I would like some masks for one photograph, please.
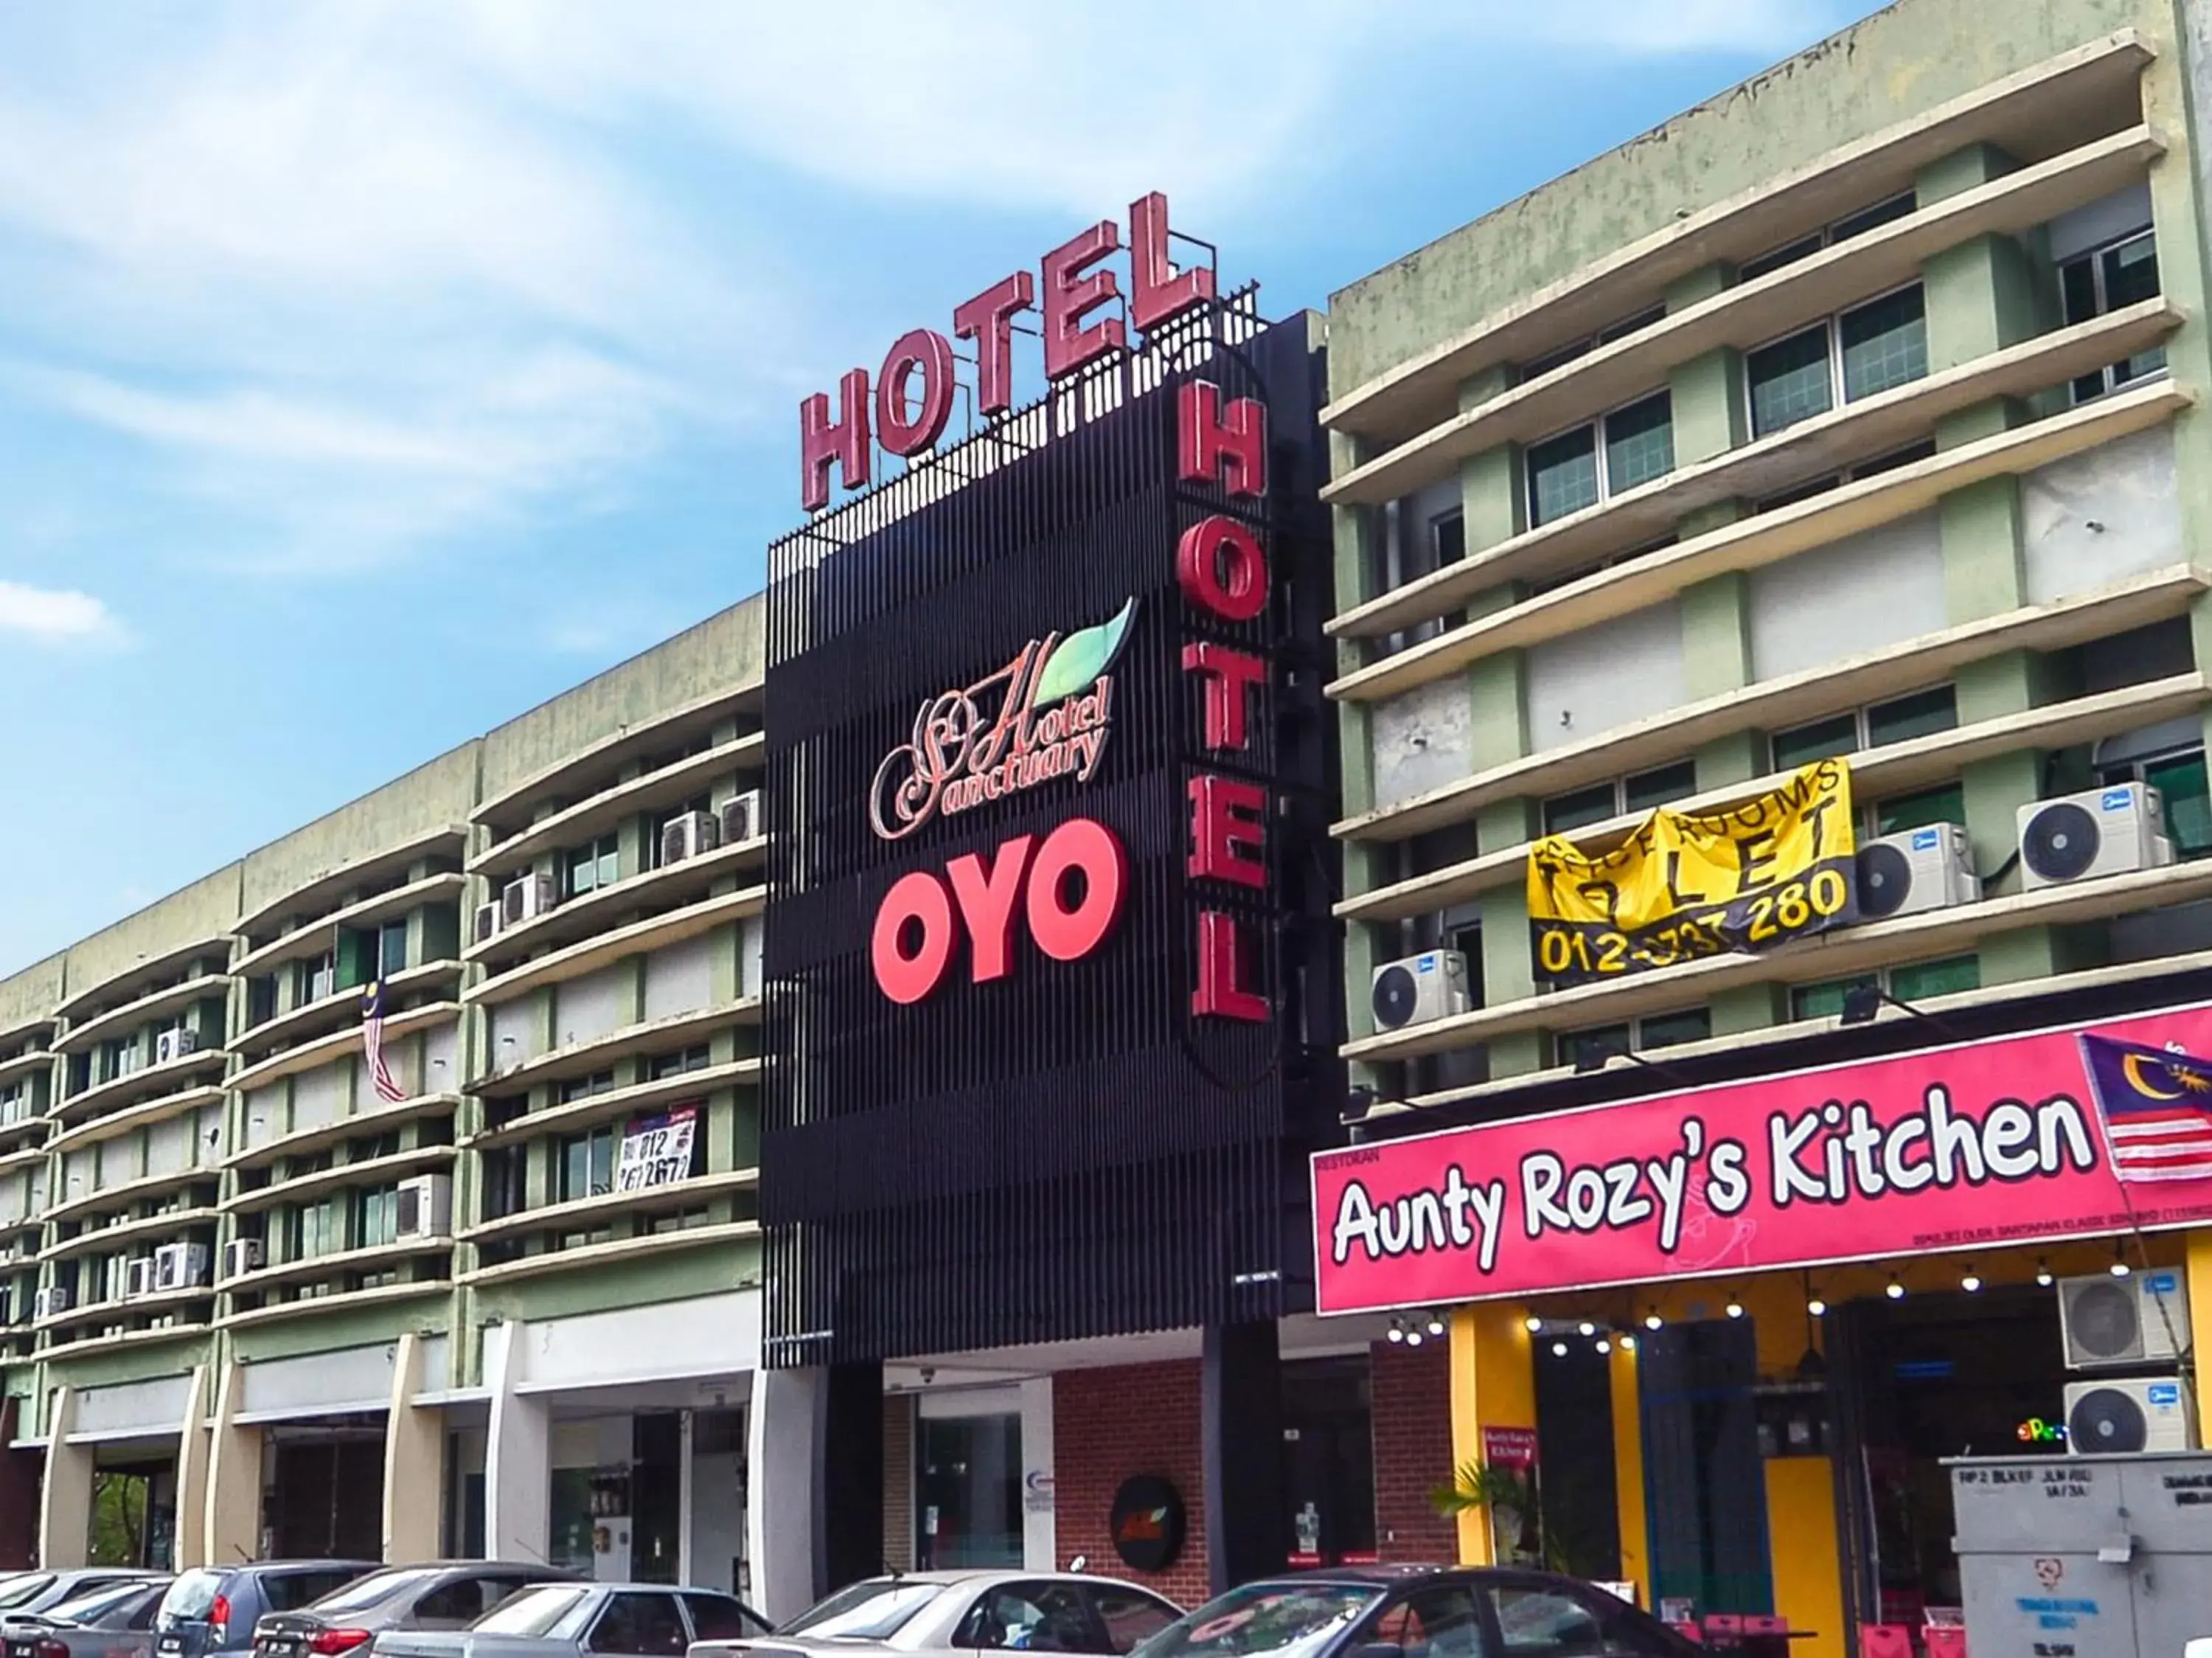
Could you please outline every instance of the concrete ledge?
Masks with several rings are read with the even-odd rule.
[[[210,997],[227,996],[230,980],[228,974],[204,974],[182,984],[155,991],[73,1027],[54,1043],[54,1052],[65,1055],[79,1051],[119,1031],[137,1027],[167,1012],[173,1012]]]
[[[198,1183],[215,1184],[220,1180],[222,1171],[220,1165],[196,1165],[179,1171],[122,1182],[89,1192],[85,1196],[52,1206],[40,1217],[43,1222],[59,1224],[108,1209]]]
[[[678,800],[698,791],[696,785],[727,771],[760,769],[765,760],[765,733],[755,732],[603,790],[539,820],[514,836],[488,846],[468,862],[468,871],[495,880],[532,862],[536,856],[595,836],[660,802],[661,795]]]
[[[273,1288],[339,1277],[349,1272],[374,1271],[424,1257],[449,1253],[454,1242],[451,1237],[418,1239],[342,1251],[274,1265],[245,1274],[217,1279],[209,1294],[232,1295],[259,1292]],[[447,1287],[445,1281],[437,1281],[440,1289]]]
[[[60,1020],[72,1019],[79,1009],[99,1001],[117,987],[161,978],[199,956],[219,957],[227,961],[232,951],[233,935],[226,932],[208,935],[137,961],[131,967],[73,993],[52,1010],[52,1018]],[[134,997],[133,1002],[146,999]]]
[[[359,858],[322,870],[306,882],[240,918],[234,931],[242,940],[289,913],[308,909],[335,894],[392,873],[402,873],[416,861],[444,853],[459,857],[465,849],[466,829],[457,823],[434,827]]]
[[[1689,704],[1539,754],[1529,755],[1332,825],[1332,832],[1344,838],[1399,840],[1472,818],[1482,807],[1498,800],[1550,795],[1691,753],[1707,742],[1744,730],[1790,726],[1947,678],[1965,664],[2014,649],[2049,650],[2183,614],[2212,582],[2212,574],[2179,564],[2100,588],[1987,618]]]
[[[562,785],[581,774],[617,771],[629,757],[677,740],[684,734],[705,728],[759,705],[763,686],[757,684],[719,690],[621,728],[579,749],[479,802],[471,817],[471,824],[496,832],[499,824],[518,819],[526,828],[536,806],[562,793]],[[589,790],[593,796],[605,792],[605,786]]]
[[[35,1155],[55,1155],[145,1128],[207,1106],[222,1104],[225,1095],[221,1085],[208,1084],[165,1094],[88,1120],[52,1136]]]
[[[1739,192],[1595,261],[1334,397],[1321,412],[1325,424],[1340,430],[1375,436],[1433,424],[1454,412],[1460,383],[1492,363],[1540,355],[1570,340],[1590,336],[1655,301],[1672,282],[1717,261],[1741,262],[1911,186],[1918,170],[1975,140],[1991,142],[2014,156],[2039,157],[2099,129],[2099,107],[2125,98],[2139,107],[2136,82],[2154,54],[2130,28],[2090,42],[1972,91]]]
[[[480,1151],[558,1131],[571,1132],[626,1116],[646,1106],[671,1103],[691,1095],[703,1096],[757,1081],[763,1066],[759,1058],[749,1058],[621,1087],[526,1112],[496,1129],[483,1130],[463,1141],[465,1149]]]
[[[1729,954],[1683,966],[1522,998],[1405,1029],[1354,1039],[1339,1049],[1346,1059],[1393,1061],[1472,1046],[1502,1035],[1536,1029],[1570,1030],[1583,1023],[1609,1022],[1698,1003],[1717,992],[1746,984],[1815,983],[1971,948],[1986,936],[2025,927],[2065,924],[2189,902],[2212,895],[2212,861],[2201,861],[2016,893],[1908,917],[1866,923],[1761,954]]]
[[[35,1050],[8,1058],[0,1059],[0,1083],[27,1075],[34,1075],[41,1070],[52,1070],[57,1056],[56,1051],[49,1048]]]
[[[502,930],[486,941],[465,944],[462,956],[471,963],[485,964],[520,959],[533,950],[559,946],[588,936],[615,916],[657,903],[672,906],[708,891],[716,881],[765,863],[766,838],[758,837],[637,874],[559,903],[550,911]]]
[[[420,1147],[351,1163],[235,1193],[220,1202],[217,1208],[226,1215],[252,1212],[281,1204],[303,1201],[325,1192],[377,1183],[451,1165],[458,1153],[455,1145],[447,1144]]]
[[[88,1323],[111,1321],[141,1316],[197,1301],[212,1301],[215,1291],[205,1286],[194,1286],[187,1289],[82,1305],[34,1322],[31,1328],[43,1332]]]
[[[381,1286],[329,1295],[295,1300],[248,1310],[226,1314],[216,1321],[216,1328],[225,1330],[281,1322],[329,1312],[452,1294],[454,1285],[452,1280],[430,1280]]]
[[[452,872],[433,875],[362,900],[319,917],[235,959],[230,969],[234,978],[253,975],[288,960],[319,954],[329,947],[336,928],[362,927],[400,915],[416,906],[449,895],[457,900],[466,883],[461,873]]]
[[[765,902],[765,886],[758,886],[717,896],[622,927],[560,949],[485,979],[463,992],[464,1002],[483,1007],[495,1006],[544,985],[573,978],[627,958],[684,941],[762,911]]]
[[[108,1226],[90,1228],[72,1237],[50,1243],[40,1253],[40,1261],[54,1261],[108,1250],[131,1240],[172,1234],[180,1234],[196,1228],[213,1226],[220,1212],[212,1205],[172,1210]],[[203,1288],[200,1295],[211,1297],[214,1290]]]
[[[504,1238],[588,1225],[600,1219],[680,1208],[736,1192],[757,1188],[760,1173],[757,1167],[703,1175],[651,1188],[605,1193],[580,1199],[527,1209],[471,1227],[460,1234],[460,1240],[478,1245]]]
[[[280,1050],[231,1074],[224,1085],[233,1091],[246,1092],[285,1076],[325,1064],[360,1047],[362,1037],[359,1013],[361,991],[357,988],[338,993],[257,1028],[251,1035],[269,1034],[301,1015],[313,1013],[321,1018],[351,1013],[337,1029]],[[383,1024],[387,1043],[437,1024],[458,1020],[462,1009],[458,1002],[447,1001],[427,1004],[388,1015]],[[463,970],[459,961],[428,964],[386,981],[386,991],[404,990],[423,983],[458,977]]]
[[[675,1045],[688,1037],[708,1035],[727,1027],[759,1023],[762,1012],[762,999],[757,995],[619,1027],[599,1036],[560,1046],[477,1078],[465,1085],[467,1092],[480,1095],[501,1094],[596,1071],[614,1062]]]
[[[729,1243],[760,1236],[760,1225],[754,1220],[696,1227],[670,1233],[647,1234],[533,1255],[463,1273],[459,1281],[465,1287],[478,1288],[597,1265],[619,1256],[624,1259]]]
[[[378,1102],[375,1109],[356,1113],[313,1128],[298,1131],[239,1149],[225,1159],[222,1167],[225,1171],[248,1169],[284,1157],[305,1155],[362,1136],[380,1133],[419,1118],[457,1111],[463,1097],[457,1092],[422,1094],[397,1103]]]
[[[2059,748],[2130,730],[2201,709],[2212,701],[2212,688],[2203,674],[2196,672],[2041,707],[1849,755],[1855,800],[1915,790],[1954,777],[1963,765],[2021,747]],[[1494,889],[1518,885],[1524,880],[1529,843],[1522,842],[1340,901],[1333,911],[1340,918],[1374,922],[1396,920],[1451,907]],[[1784,785],[1789,773],[1772,773],[1727,788],[1705,791],[1674,803],[1674,810],[1717,810]],[[1605,851],[1626,838],[1647,814],[1620,815],[1574,832],[1573,840],[1588,851]]]
[[[159,1328],[131,1331],[112,1336],[90,1337],[70,1342],[49,1344],[38,1350],[37,1358],[46,1363],[109,1354],[188,1340],[204,1341],[211,1326],[203,1321],[178,1324]],[[200,1299],[211,1299],[211,1292],[201,1291]]]
[[[223,1048],[200,1049],[170,1062],[149,1065],[51,1102],[47,1115],[58,1125],[113,1106],[113,1102],[161,1094],[166,1089],[173,1091],[185,1078],[206,1071],[221,1071],[228,1064],[231,1054]]]

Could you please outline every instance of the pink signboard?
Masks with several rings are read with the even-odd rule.
[[[1893,1257],[2191,1225],[2212,1219],[2212,1008],[2194,1007],[2082,1028],[2047,1031],[1317,1154],[1312,1162],[1320,1312],[1332,1314]]]

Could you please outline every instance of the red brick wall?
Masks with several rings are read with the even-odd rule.
[[[1457,1557],[1457,1526],[1436,1514],[1429,1494],[1451,1481],[1453,1466],[1449,1340],[1432,1340],[1414,1348],[1387,1342],[1374,1343],[1371,1353],[1372,1426],[1378,1551],[1383,1563],[1454,1563]]]
[[[1055,1533],[1060,1566],[1079,1554],[1087,1556],[1091,1570],[1139,1582],[1188,1608],[1208,1599],[1202,1480],[1200,1364],[1195,1360],[1119,1368],[1063,1371],[1054,1375]],[[1185,1542],[1176,1562],[1163,1574],[1139,1574],[1124,1565],[1114,1551],[1108,1525],[1114,1493],[1122,1480],[1134,1474],[1154,1474],[1169,1479],[1182,1495],[1188,1518]]]

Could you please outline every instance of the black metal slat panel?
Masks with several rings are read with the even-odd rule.
[[[1331,555],[1316,499],[1318,365],[1301,324],[1252,338],[1248,297],[1235,296],[1204,320],[1198,336],[1235,345],[1186,352],[1184,374],[1107,364],[997,433],[1041,430],[1052,412],[1060,434],[1024,454],[997,434],[974,439],[839,512],[828,514],[771,549],[767,679],[768,797],[773,822],[767,946],[762,1213],[767,1232],[769,1362],[780,1365],[860,1360],[1276,1315],[1310,1301],[1303,1155],[1335,1126],[1334,854],[1325,832],[1334,770],[1320,691],[1322,601]],[[1008,662],[1027,640],[1103,621],[1134,596],[1136,624],[1113,671],[1113,712],[1103,765],[1088,784],[1060,778],[884,842],[870,828],[866,802],[878,764],[912,735],[917,709]],[[1046,959],[1018,922],[1014,970],[993,984],[969,983],[964,947],[934,997],[900,1008],[879,992],[867,960],[874,913],[897,878],[1085,815],[1108,825],[1127,848],[1130,900],[1114,936],[1074,964]],[[1270,405],[1272,490],[1263,510],[1177,485],[1175,393],[1194,371]],[[1271,881],[1264,894],[1209,884],[1200,894],[1186,874],[1188,779],[1200,771],[1242,773],[1269,782],[1282,808],[1270,827]],[[1176,539],[1207,512],[1234,511],[1261,532],[1275,576],[1273,610],[1244,625],[1201,621],[1175,580]],[[1198,913],[1206,905],[1237,914],[1261,951],[1272,1024],[1196,1021],[1190,1014]],[[1235,758],[1202,749],[1200,686],[1181,666],[1184,643],[1212,637],[1271,657],[1273,684],[1255,704],[1252,746]],[[1078,399],[1119,403],[1080,422],[1058,418]],[[933,479],[981,474],[932,501]]]

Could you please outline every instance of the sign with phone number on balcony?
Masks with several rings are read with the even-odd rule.
[[[1717,812],[1692,814],[1657,808],[1616,849],[1593,857],[1565,836],[1547,836],[1532,846],[1528,865],[1528,905],[1536,975],[1564,985],[1608,979],[1730,952],[1762,950],[1856,920],[1855,844],[1849,766],[1840,759],[1806,765],[1784,787]]]

